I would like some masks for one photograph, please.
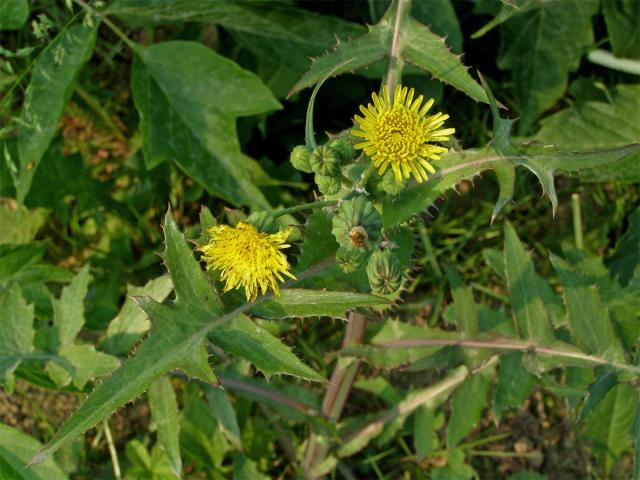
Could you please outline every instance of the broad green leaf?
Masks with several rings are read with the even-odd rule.
[[[60,298],[52,300],[53,308],[53,325],[55,333],[56,343],[56,347],[70,345],[74,340],[82,328],[85,322],[84,315],[84,299],[87,293],[89,281],[89,264],[86,264],[78,273],[69,285],[63,289]]]
[[[258,465],[252,460],[242,454],[237,454],[234,459],[233,468],[233,480],[267,480],[271,478],[264,474],[258,469]]]
[[[260,2],[233,2],[213,0],[118,0],[109,7],[108,12],[134,23],[150,23],[157,24],[181,22],[200,22],[216,24],[231,32],[236,41],[259,57],[281,65],[294,72],[303,73],[309,66],[309,58],[323,53],[336,42],[336,36],[343,39],[360,35],[366,30],[364,26],[348,22],[336,17],[318,14],[308,10],[303,10],[281,3],[260,4]]]
[[[439,441],[437,429],[441,427],[444,422],[444,418],[441,414],[437,416],[434,409],[426,406],[421,406],[415,410],[413,430],[414,444],[418,461],[422,462],[430,452],[435,451],[439,445]]]
[[[457,271],[452,267],[446,266],[445,270],[450,286],[455,307],[456,319],[456,324],[457,330],[465,336],[473,336],[479,332],[478,313],[471,289],[465,286]]]
[[[638,391],[633,386],[623,383],[611,389],[589,417],[586,423],[586,438],[591,441],[593,453],[604,471],[604,476],[608,477],[614,464],[622,453],[632,447],[631,426],[638,407]]]
[[[617,57],[636,58],[640,58],[640,2],[633,0],[608,0],[603,2],[603,12],[609,36],[609,40],[612,46],[613,52]]]
[[[35,242],[27,244],[4,244],[0,245],[0,284],[4,284],[21,271],[37,263],[43,258],[47,245],[45,242]]]
[[[353,387],[362,390],[366,391],[384,400],[389,406],[394,405],[400,402],[402,398],[395,388],[384,377],[376,376],[377,377],[359,379],[354,382]]]
[[[175,480],[178,478],[173,472],[171,464],[165,452],[157,445],[154,446],[150,454],[145,446],[138,440],[134,439],[126,445],[126,455],[131,464],[126,473],[127,480]]]
[[[157,427],[157,432],[158,444],[162,447],[170,462],[173,470],[176,476],[180,477],[182,469],[182,460],[180,455],[179,434],[179,412],[175,393],[170,378],[165,375],[161,377],[155,382],[150,385],[148,395],[152,418]]]
[[[208,364],[208,356],[205,346],[207,334],[215,327],[238,314],[233,312],[224,316],[210,285],[174,220],[170,211],[165,217],[165,244],[164,259],[176,291],[176,301],[171,305],[160,304],[148,297],[137,299],[138,303],[151,318],[152,327],[149,336],[138,347],[135,355],[125,362],[108,378],[96,386],[86,400],[60,428],[49,443],[33,458],[33,463],[39,463],[72,439],[81,434],[121,406],[139,396],[159,377],[170,370],[181,368],[188,374],[215,384],[216,379]]]
[[[479,421],[483,410],[486,405],[487,397],[492,378],[493,369],[488,369],[481,372],[470,375],[456,390],[453,395],[451,401],[451,416],[447,425],[447,449],[453,449],[464,438]]]
[[[27,243],[33,241],[37,232],[43,225],[48,214],[46,210],[40,209],[29,210],[23,207],[11,208],[6,205],[0,205],[0,223],[3,227],[0,233],[0,244],[5,243],[15,243],[13,244]]]
[[[19,30],[27,21],[29,14],[29,5],[27,0],[4,0],[0,5],[0,30]]]
[[[218,426],[218,421],[209,407],[199,397],[191,397],[181,411],[180,436],[180,443],[185,463],[194,464],[204,471],[221,468],[226,454],[230,449],[230,445],[228,444],[222,431]]]
[[[91,27],[76,25],[64,30],[48,45],[46,50],[38,59],[34,66],[20,117],[20,129],[17,146],[20,165],[16,186],[18,203],[23,203],[30,189],[33,176],[58,127],[58,122],[73,92],[78,74],[92,53],[96,38],[97,22]]]
[[[636,208],[628,217],[628,226],[623,236],[619,239],[614,252],[606,261],[607,266],[613,277],[617,278],[622,286],[627,286],[632,278],[640,262],[640,248],[637,247],[640,245],[640,208]]]
[[[236,414],[228,394],[224,389],[207,385],[203,385],[204,390],[205,388],[207,400],[214,414],[218,418],[219,425],[231,444],[238,450],[243,450],[242,446],[241,435],[236,416]]]
[[[117,208],[117,204],[110,196],[110,188],[107,183],[99,181],[93,177],[91,166],[85,165],[80,154],[68,155],[63,155],[61,142],[54,140],[49,148],[42,157],[40,164],[42,168],[38,168],[34,174],[30,191],[25,203],[29,208],[40,207],[50,209],[66,226],[70,221],[71,213],[70,202],[72,196],[74,211],[80,215],[91,215],[99,221],[101,208]]]
[[[28,305],[24,299],[19,288],[14,286],[13,288],[0,292],[0,338],[0,380],[11,381],[12,374],[19,364],[21,356],[32,352],[35,333],[33,325],[34,319],[34,305]]]
[[[413,19],[409,19],[401,30],[402,54],[405,60],[423,69],[442,82],[447,83],[460,90],[475,100],[487,103],[487,96],[483,89],[471,76],[468,72],[468,68],[462,64],[460,57],[452,53],[447,47],[444,39],[434,34],[426,27]]]
[[[247,166],[253,161],[241,153],[235,123],[238,117],[254,115],[282,107],[258,77],[200,43],[183,41],[169,41],[138,49],[133,75],[133,97],[140,115],[144,154],[148,166],[152,167],[171,159],[210,192],[236,205],[251,205],[269,208],[268,203],[258,188],[252,183]]]
[[[606,101],[579,97],[570,107],[553,114],[541,121],[541,128],[534,138],[546,145],[555,145],[565,151],[590,150],[617,147],[640,142],[640,85],[619,85],[607,92]],[[595,181],[612,180],[627,182],[640,182],[640,176],[640,154],[637,149],[622,162],[614,167],[609,165],[579,173],[582,179]]]
[[[325,316],[346,319],[346,312],[358,307],[389,304],[386,299],[372,295],[363,293],[299,289],[283,289],[278,297],[271,297],[261,302],[249,311],[252,315],[269,319],[276,319],[296,317],[303,318],[313,316]]]
[[[412,16],[421,23],[429,27],[432,32],[441,37],[445,38],[447,43],[455,53],[462,53],[463,49],[463,36],[457,16],[451,0],[433,0],[430,2],[418,1],[412,3]]]
[[[516,352],[501,356],[497,376],[497,382],[495,396],[493,403],[493,413],[498,423],[502,418],[504,413],[511,408],[518,408],[524,403],[535,383],[535,377],[522,366],[522,353]]]
[[[131,348],[149,329],[150,323],[145,313],[138,306],[132,298],[138,296],[147,296],[160,303],[164,301],[173,289],[171,279],[167,274],[151,280],[141,287],[129,285],[127,290],[128,296],[119,313],[110,323],[107,330],[107,337],[100,345],[100,349],[113,354],[125,355]]]
[[[624,362],[624,353],[615,335],[608,310],[602,299],[601,294],[595,285],[591,285],[587,282],[563,260],[555,255],[550,254],[551,261],[564,287],[564,299],[568,311],[569,325],[572,335],[580,347],[586,352],[604,357],[613,361]]]
[[[49,459],[41,464],[25,468],[33,454],[41,447],[40,442],[20,431],[6,425],[0,424],[0,472],[1,478],[9,480],[66,480],[67,476],[63,473],[53,459]]]
[[[538,116],[560,99],[566,87],[569,72],[577,70],[583,51],[594,43],[591,18],[597,12],[598,2],[594,0],[566,0],[562,2],[535,0],[531,8],[523,9],[501,25],[501,43],[500,52],[497,60],[499,68],[512,71],[515,84],[515,92],[521,117],[519,128],[521,134],[527,132]]]
[[[302,378],[313,381],[324,382],[323,377],[299,360],[296,355],[291,352],[291,348],[283,343],[266,330],[256,324],[245,315],[240,314],[226,321],[210,332],[209,337],[212,342],[227,352],[250,361],[254,366],[263,372],[266,377],[276,374],[285,374]]]
[[[45,369],[53,381],[60,387],[68,386],[71,383],[81,391],[89,380],[98,377],[102,377],[109,374],[120,365],[120,361],[116,357],[100,352],[96,351],[93,345],[79,345],[69,344],[61,347],[57,352],[58,357],[48,362]]]
[[[584,402],[580,411],[580,419],[583,420],[588,417],[593,410],[610,390],[618,384],[618,372],[612,370],[606,369],[595,369],[598,374],[597,380],[588,386],[588,394]]]
[[[465,463],[465,452],[459,448],[447,453],[447,466],[432,469],[431,474],[431,480],[471,480],[478,477],[478,476],[471,466]]]
[[[542,299],[533,263],[530,256],[519,239],[513,227],[507,222],[504,229],[505,238],[504,247],[505,271],[510,295],[512,312],[515,324],[519,333],[524,338],[543,343],[553,342],[554,337],[548,313]]]

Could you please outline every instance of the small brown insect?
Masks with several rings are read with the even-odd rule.
[[[368,239],[368,234],[365,228],[359,225],[351,228],[349,232],[349,237],[351,244],[355,247],[362,248],[366,246]]]

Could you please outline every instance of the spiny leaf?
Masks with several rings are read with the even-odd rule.
[[[248,360],[268,377],[274,374],[286,374],[313,381],[323,382],[324,378],[302,362],[297,356],[292,353],[290,348],[266,330],[256,324],[246,316],[242,314],[226,321],[210,332],[209,337],[213,343],[229,353]]]
[[[251,309],[250,314],[268,319],[289,318],[294,317],[325,316],[346,319],[346,312],[357,307],[389,304],[386,299],[373,295],[361,293],[338,291],[330,291],[299,289],[283,289],[279,297],[273,297],[265,300]]]
[[[207,364],[206,350],[204,345],[207,335],[213,327],[238,314],[233,312],[224,316],[210,285],[174,220],[170,211],[165,217],[165,261],[173,282],[176,287],[177,299],[173,305],[162,305],[147,297],[138,299],[138,303],[149,315],[152,321],[152,329],[148,338],[141,343],[134,356],[125,362],[108,378],[95,387],[86,400],[61,427],[48,444],[36,454],[30,463],[40,463],[66,443],[87,430],[121,406],[135,399],[145,391],[149,385],[165,373],[176,368],[184,368],[192,375],[195,371],[204,381],[215,381],[215,377]]]
[[[511,299],[511,306],[515,324],[521,336],[526,339],[549,343],[553,342],[554,337],[548,313],[545,307],[540,294],[533,263],[528,253],[524,248],[511,224],[507,222],[504,229],[505,239],[504,247],[505,271]]]
[[[564,287],[564,297],[569,316],[569,327],[574,338],[584,351],[618,362],[624,361],[624,354],[621,346],[615,335],[608,310],[602,300],[601,295],[596,286],[588,283],[562,259],[554,254],[550,254],[551,261]]]
[[[89,264],[86,264],[74,278],[70,284],[62,290],[61,298],[52,300],[54,314],[53,321],[54,329],[56,336],[57,346],[65,346],[69,345],[73,342],[85,323],[84,314],[84,299],[87,293],[89,280]]]
[[[175,392],[168,376],[162,376],[155,382],[150,385],[148,394],[149,398],[149,404],[153,420],[157,426],[157,430],[158,444],[162,446],[171,464],[175,474],[180,478],[182,467],[182,460],[180,455],[179,434],[179,412]]]
[[[15,286],[0,293],[0,337],[0,380],[10,381],[14,371],[20,363],[20,356],[30,353],[33,349],[33,344],[35,333],[33,326],[34,316],[34,306],[26,304],[19,287]]]

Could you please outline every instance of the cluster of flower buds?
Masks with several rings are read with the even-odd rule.
[[[348,140],[341,138],[336,138],[323,145],[319,146],[314,149],[310,149],[305,146],[296,146],[291,153],[290,160],[293,166],[297,169],[306,173],[315,173],[314,178],[320,192],[326,195],[333,195],[340,191],[342,183],[342,174],[341,167],[352,162],[355,156],[355,148]]]
[[[402,271],[394,254],[389,249],[381,250],[382,230],[382,218],[371,202],[363,194],[341,202],[332,220],[333,226],[332,232],[339,245],[336,257],[336,263],[341,270],[347,273],[355,271],[366,264],[366,271],[372,291],[379,294],[392,294],[400,288],[402,281]]]

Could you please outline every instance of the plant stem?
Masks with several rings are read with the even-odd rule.
[[[576,247],[580,250],[584,250],[583,232],[583,228],[581,210],[580,197],[578,193],[573,193],[571,197],[572,212],[575,243]]]
[[[277,218],[284,215],[294,213],[301,211],[310,210],[330,206],[334,206],[339,202],[336,200],[331,200],[329,201],[320,201],[308,203],[284,209],[277,211],[273,213],[273,217]]]
[[[118,458],[117,453],[111,433],[108,422],[105,418],[103,421],[103,427],[109,451],[113,465],[114,476],[116,480],[121,480],[121,471]]]
[[[411,0],[397,0],[393,34],[388,68],[386,78],[386,83],[388,91],[392,96],[395,87],[401,80],[404,63],[401,56],[402,46],[401,32],[404,21],[408,16],[411,6]]]
[[[77,4],[86,11],[96,16],[100,17],[103,22],[133,51],[137,51],[139,46],[134,42],[118,27],[101,12],[97,10],[82,0],[72,0]]]
[[[330,382],[324,397],[322,407],[322,416],[332,423],[336,423],[340,417],[359,367],[361,360],[356,359],[345,368],[338,361],[334,367]],[[307,478],[311,479],[315,478],[312,473],[313,467],[322,463],[326,456],[330,446],[321,440],[320,436],[313,432],[310,437],[305,460],[305,469],[307,473]],[[353,312],[349,313],[349,322],[342,343],[343,348],[362,343],[366,324],[366,317],[358,313]]]

